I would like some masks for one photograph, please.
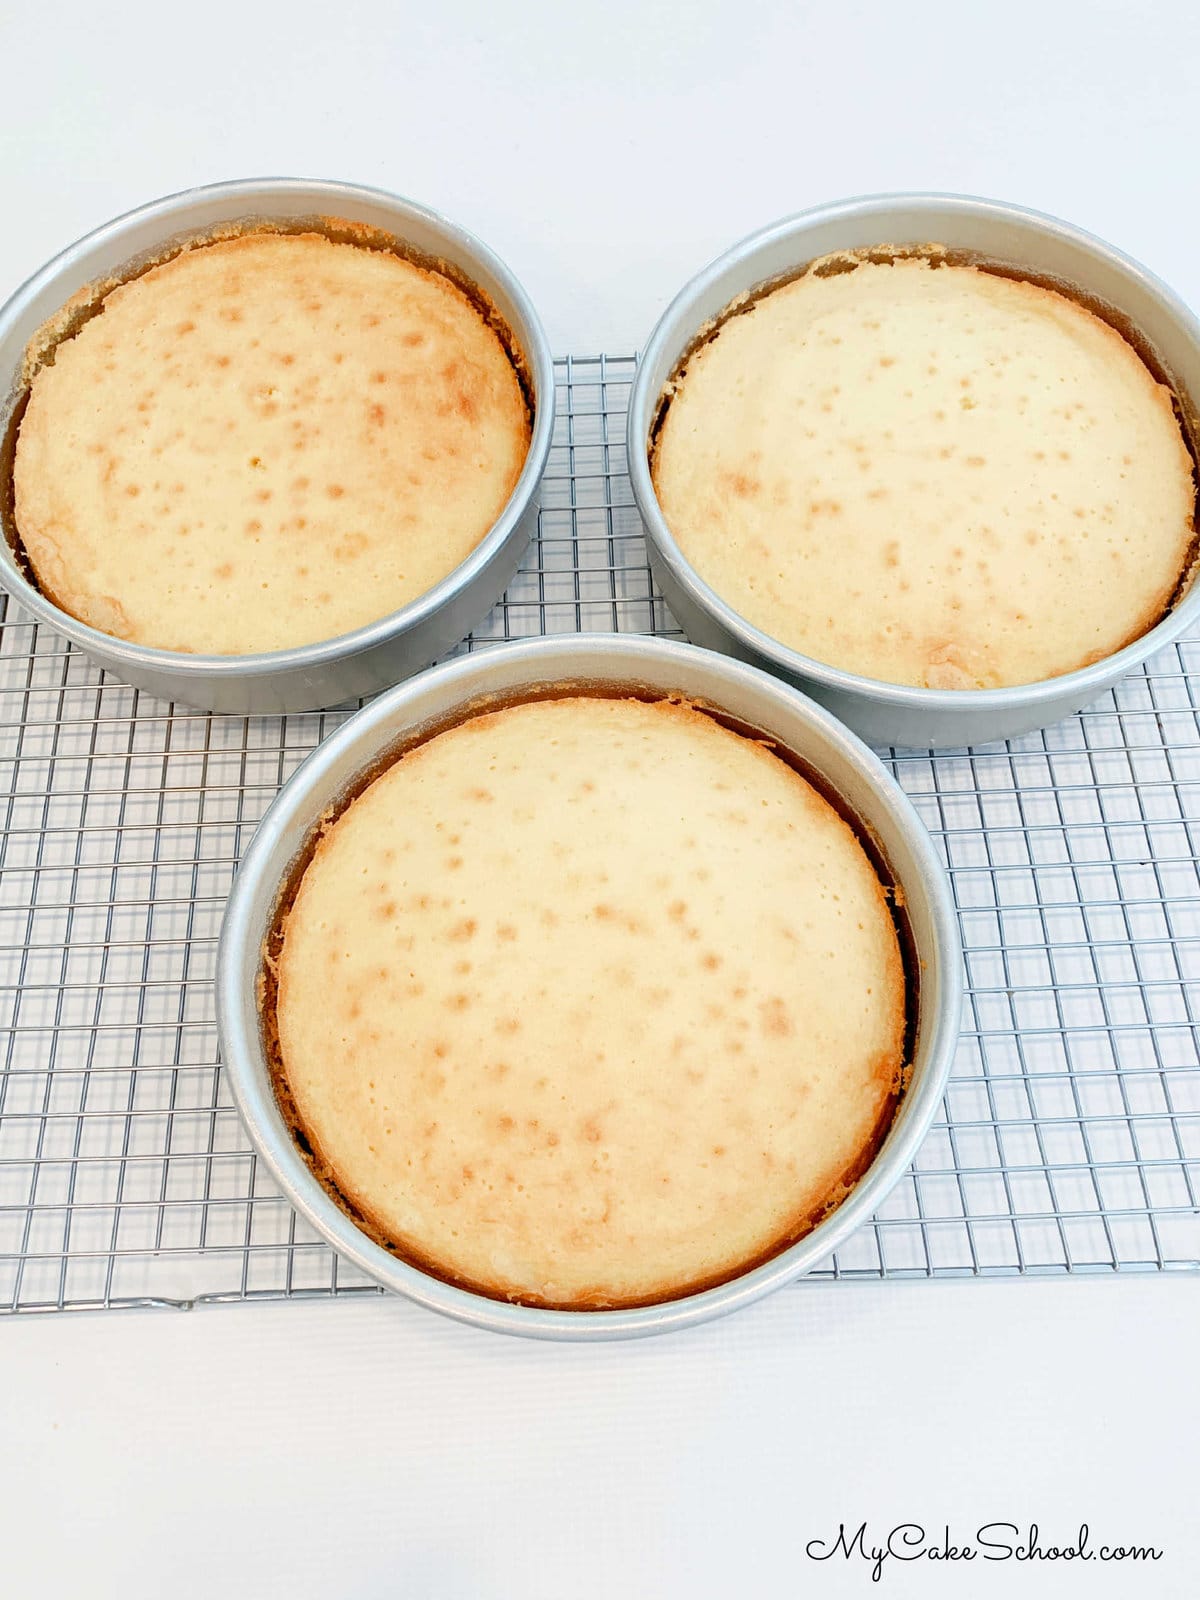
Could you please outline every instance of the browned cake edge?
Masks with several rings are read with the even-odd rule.
[[[459,290],[498,338],[520,385],[525,408],[526,454],[531,440],[536,404],[533,376],[525,353],[506,319],[483,289],[454,263],[417,250],[396,236],[374,226],[332,216],[308,215],[285,218],[250,218],[176,236],[130,262],[120,272],[87,283],[37,329],[25,349],[17,395],[0,441],[0,530],[25,581],[67,615],[76,613],[38,574],[24,544],[16,518],[14,472],[18,438],[35,376],[42,368],[53,365],[57,350],[100,312],[112,291],[194,249],[257,235],[320,236],[334,243],[343,243],[396,256],[421,270],[439,274]]]
[[[833,253],[814,259],[762,283],[740,295],[702,325],[679,358],[660,391],[649,434],[647,456],[653,489],[658,496],[658,447],[668,411],[694,357],[715,339],[728,322],[749,312],[772,292],[807,276],[826,277],[846,274],[865,264],[887,265],[906,260],[926,260],[933,269],[942,266],[966,267],[1057,293],[1096,317],[1121,337],[1170,397],[1172,409],[1192,465],[1193,507],[1189,517],[1190,538],[1176,580],[1152,603],[1117,646],[1089,653],[1072,670],[1079,670],[1105,659],[1141,638],[1168,615],[1192,587],[1200,573],[1200,415],[1193,400],[1176,384],[1137,325],[1119,309],[1065,280],[1031,272],[967,249],[954,249],[935,243],[884,244]]]
[[[544,1309],[571,1311],[635,1308],[678,1300],[741,1276],[775,1257],[803,1238],[838,1208],[869,1169],[886,1138],[910,1081],[919,1017],[920,967],[903,897],[878,839],[824,778],[777,739],[694,697],[589,680],[557,682],[508,694],[486,694],[413,730],[382,752],[321,814],[284,877],[263,949],[256,994],[264,1053],[279,1111],[307,1167],[333,1201],[377,1246],[435,1278],[487,1298]],[[683,705],[710,718],[718,725],[759,743],[807,781],[850,827],[874,869],[896,933],[904,982],[893,1031],[902,1041],[897,1059],[889,1063],[890,1087],[875,1126],[855,1157],[832,1183],[820,1203],[797,1214],[767,1247],[730,1268],[673,1286],[662,1294],[623,1298],[599,1293],[581,1293],[566,1301],[512,1292],[449,1270],[442,1261],[391,1235],[323,1153],[318,1139],[304,1121],[288,1083],[278,1031],[278,967],[288,919],[305,872],[331,828],[357,797],[410,750],[476,717],[517,705],[578,696]]]

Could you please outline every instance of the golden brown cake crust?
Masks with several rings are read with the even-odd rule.
[[[479,716],[405,753],[323,830],[289,906],[265,976],[264,1023],[286,1110],[317,1173],[365,1228],[395,1252],[449,1280],[497,1297],[572,1309],[654,1303],[721,1281],[784,1249],[837,1204],[865,1169],[890,1125],[902,1079],[906,1009],[904,968],[885,892],[859,841],[826,801],[769,750],[678,704],[570,697]]]
[[[702,336],[665,395],[650,462],[657,498],[680,549],[713,590],[762,631],[813,658],[880,680],[933,688],[996,688],[1053,678],[1108,656],[1148,631],[1178,595],[1195,552],[1193,463],[1168,391],[1118,331],[1062,292],[964,264],[943,264],[931,246],[924,256],[835,261],[734,307]]]
[[[193,247],[115,288],[33,374],[13,456],[13,507],[16,530],[38,584],[61,608],[106,632],[159,648],[228,654],[255,653],[336,637],[396,611],[449,575],[490,530],[519,478],[531,438],[528,408],[516,367],[492,318],[445,274],[388,252],[307,233],[252,232]]]

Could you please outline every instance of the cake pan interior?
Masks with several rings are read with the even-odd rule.
[[[520,644],[436,668],[381,697],[344,725],[294,775],[260,825],[243,862],[227,909],[218,962],[218,1012],[223,1060],[250,1136],[291,1202],[329,1242],[380,1283],[436,1310],[497,1331],[573,1339],[633,1336],[686,1326],[736,1308],[808,1271],[869,1215],[905,1169],[940,1102],[957,1032],[962,975],[958,933],[944,871],[908,802],[867,750],[819,708],[761,672],[688,646],[596,636],[579,636]],[[259,1019],[258,996],[262,954],[289,871],[317,822],[389,748],[416,730],[475,708],[545,692],[548,685],[558,692],[597,690],[656,695],[683,694],[767,733],[819,773],[869,833],[903,893],[919,984],[919,1008],[909,1084],[887,1138],[871,1166],[841,1206],[802,1239],[761,1265],[712,1289],[657,1305],[616,1311],[553,1311],[489,1299],[433,1277],[388,1252],[362,1232],[316,1179],[295,1143],[276,1100]]]
[[[488,248],[450,220],[398,196],[351,184],[293,179],[256,179],[218,184],[166,197],[108,223],[63,251],[17,291],[0,311],[0,484],[5,538],[0,539],[0,581],[26,609],[58,630],[113,674],[163,698],[218,711],[273,713],[324,707],[376,692],[423,666],[461,639],[505,590],[536,527],[538,499],[554,426],[553,359],[536,313],[517,280]],[[492,529],[453,572],[404,607],[340,637],[265,653],[222,656],[154,649],[102,633],[64,612],[36,587],[21,563],[11,504],[12,452],[24,395],[26,352],[41,330],[72,299],[99,284],[122,281],[184,243],[230,228],[272,223],[328,231],[344,221],[396,240],[420,259],[443,264],[478,287],[502,316],[522,356],[533,409],[530,445],[519,481]]]
[[[952,195],[875,195],[824,206],[774,224],[734,246],[695,277],[669,306],[646,344],[631,393],[627,437],[630,476],[650,548],[652,568],[669,605],[693,641],[755,663],[800,686],[877,746],[961,746],[1013,737],[1057,720],[1097,698],[1123,675],[1200,620],[1200,587],[1192,582],[1155,626],[1116,653],[1075,672],[1025,685],[989,690],[938,690],[887,683],[839,669],[780,643],[743,618],[698,575],[674,539],[656,500],[647,455],[661,414],[663,389],[699,336],[737,299],[795,275],[815,259],[841,252],[938,244],[983,264],[1061,288],[1102,314],[1129,336],[1178,398],[1184,432],[1195,460],[1198,432],[1196,396],[1200,396],[1200,325],[1186,306],[1146,269],[1104,242],[1055,218],[999,202]]]

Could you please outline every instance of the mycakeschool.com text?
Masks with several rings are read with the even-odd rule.
[[[881,1582],[891,1564],[923,1561],[952,1563],[975,1562],[1055,1563],[1064,1562],[1158,1562],[1164,1551],[1149,1544],[1111,1539],[1102,1542],[1085,1522],[1065,1540],[1048,1537],[1037,1523],[1021,1527],[1005,1521],[990,1522],[963,1536],[946,1526],[931,1530],[918,1523],[900,1523],[890,1529],[872,1530],[865,1521],[856,1525],[842,1523],[831,1536],[810,1538],[804,1547],[807,1558],[817,1562],[842,1560],[867,1564],[872,1582]]]

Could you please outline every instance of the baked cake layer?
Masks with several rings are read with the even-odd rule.
[[[386,252],[317,236],[260,233],[192,248],[119,287],[34,377],[14,453],[14,509],[17,528],[38,584],[63,609],[104,632],[150,646],[194,652],[256,653],[333,638],[387,615],[426,592],[462,562],[489,531],[517,482],[530,443],[527,407],[512,359],[482,311],[447,277]]]
[[[283,922],[274,1006],[281,1078],[318,1169],[383,1240],[436,1273],[499,1298],[573,1308],[649,1303],[730,1277],[806,1232],[863,1172],[892,1118],[903,1067],[906,986],[896,931],[881,881],[853,831],[808,783],[768,749],[685,705],[580,697],[519,705],[477,717],[414,748],[369,785],[321,837]]]
[[[764,633],[814,658],[874,679],[937,688],[995,688],[1052,678],[1103,658],[1141,635],[1160,618],[1180,583],[1193,544],[1194,472],[1169,393],[1115,329],[1062,293],[969,267],[901,259],[790,281],[729,318],[688,358],[665,413],[651,463],[664,518],[689,562],[717,594]]]

